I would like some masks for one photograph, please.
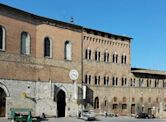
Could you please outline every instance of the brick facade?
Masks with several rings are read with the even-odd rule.
[[[124,36],[107,33],[96,30],[86,28],[76,25],[38,16],[13,8],[0,4],[0,27],[5,28],[5,50],[0,51],[0,88],[3,89],[6,94],[6,103],[5,110],[6,116],[10,116],[10,108],[33,108],[33,115],[41,115],[44,113],[49,116],[60,116],[60,114],[66,116],[76,116],[79,109],[85,108],[88,109],[92,109],[98,114],[105,112],[113,112],[122,115],[131,115],[141,111],[155,114],[156,116],[165,117],[165,112],[166,96],[165,92],[166,84],[166,73],[158,71],[141,69],[143,70],[131,68],[131,54],[130,50],[132,38]],[[25,55],[21,54],[21,32],[27,32],[30,36],[30,55]],[[47,36],[51,42],[50,46],[52,55],[52,57],[44,57],[44,40]],[[75,68],[79,74],[79,78],[74,82],[77,82],[77,87],[75,88],[72,81],[69,76],[69,71]],[[67,40],[71,45],[71,60],[65,60],[65,43]],[[65,109],[64,111],[59,113],[58,102],[64,98],[57,98],[60,91],[65,94],[64,96],[65,100],[63,105]],[[86,99],[82,99],[83,90],[82,88],[84,84],[86,87]],[[77,92],[77,98],[74,98],[74,88]],[[99,99],[97,104],[94,99]]]

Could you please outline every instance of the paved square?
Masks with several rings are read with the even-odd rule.
[[[97,117],[97,120],[91,122],[166,122],[166,118],[165,120],[163,119],[137,119],[129,117],[116,117],[118,118],[111,117],[113,118],[109,117],[106,118],[102,117]],[[69,117],[71,118],[66,117],[68,118],[50,118],[40,121],[43,122],[87,122],[89,121],[85,121],[81,119],[73,118]],[[7,118],[0,118],[0,122],[10,122],[12,121],[5,119]]]

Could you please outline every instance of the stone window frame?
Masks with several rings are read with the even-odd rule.
[[[152,86],[152,80],[151,79],[147,79],[147,86],[146,84],[147,88],[151,88]]]
[[[104,62],[108,63],[109,61],[109,56],[110,58],[109,53],[108,49],[107,48],[104,53]]]
[[[117,97],[113,97],[113,101],[114,103],[118,101],[118,98]]]
[[[133,96],[132,98],[132,102],[134,103],[135,102],[135,98]]]
[[[100,105],[99,101],[99,97],[97,95],[94,100],[94,109],[99,109],[99,103]]]
[[[86,74],[85,77],[85,82],[84,83],[88,85],[90,85],[92,80],[92,76],[88,74]]]
[[[143,78],[139,78],[139,87],[144,87],[144,79]]]
[[[99,62],[101,57],[101,53],[99,49],[97,48],[95,51],[95,61],[98,61]]]
[[[110,79],[108,75],[106,75],[103,77],[104,85],[105,86],[110,86]]]
[[[95,79],[93,80],[95,80],[95,84],[96,86],[100,86],[100,82],[101,78],[100,75],[95,75]]]
[[[114,63],[118,63],[118,56],[117,52],[114,52],[112,56],[112,62]]]
[[[64,43],[64,59],[68,61],[72,61],[72,42],[68,40],[67,39]]]
[[[112,79],[112,85],[113,87],[118,86],[118,77],[113,76]]]
[[[127,102],[127,98],[125,97],[122,98],[123,103],[126,103]]]
[[[112,109],[115,110],[119,109],[118,108],[118,104],[116,103],[112,105]]]
[[[106,98],[104,101],[104,107],[107,107],[108,105],[108,100]]]
[[[166,80],[163,80],[163,88],[166,88]]]
[[[130,81],[130,86],[132,87],[136,87],[136,79],[135,78],[131,78]]]
[[[31,49],[31,37],[29,33],[25,31],[21,32],[21,42],[20,46],[21,44],[20,53],[23,55],[30,55]]]
[[[0,48],[0,51],[5,51],[6,49],[6,28],[4,26],[0,25],[1,30],[2,28],[2,34],[1,32],[2,36],[1,34],[2,38],[1,42],[2,40],[1,44],[2,43],[1,45],[3,46]]]
[[[124,86],[122,87],[127,86],[127,78],[126,77],[122,77],[121,82],[121,86]]]
[[[127,104],[125,103],[123,104],[122,105],[122,110],[127,110]]]
[[[53,46],[53,42],[52,39],[49,37],[48,36],[44,37],[44,57],[46,57],[46,58],[52,58],[53,55],[52,53],[53,52],[53,49],[52,46]],[[49,43],[45,41],[49,41]],[[49,51],[47,52],[47,51]],[[47,40],[46,40],[47,39]],[[47,54],[48,53],[48,54]]]
[[[154,86],[155,88],[159,88],[159,79],[155,79],[154,83],[155,81]]]
[[[88,47],[85,51],[85,59],[90,60],[91,60],[92,56],[92,52],[90,48]]]
[[[127,57],[125,53],[124,52],[121,56],[121,64],[127,64]]]

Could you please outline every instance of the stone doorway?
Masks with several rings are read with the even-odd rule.
[[[131,104],[131,114],[135,114],[135,104]]]
[[[65,113],[66,101],[66,96],[64,91],[62,90],[60,90],[57,95],[57,113],[58,117],[65,117]]]
[[[151,115],[152,115],[152,108],[148,108],[148,114]]]
[[[6,109],[6,94],[4,90],[0,87],[0,117],[5,117]]]

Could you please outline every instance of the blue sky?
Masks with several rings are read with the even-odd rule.
[[[142,68],[162,70],[166,70],[166,12],[166,0],[0,0],[1,3],[21,9],[38,15],[47,17],[63,21],[68,22],[70,21],[70,17],[74,17],[75,24],[81,25],[86,27],[108,32],[118,34],[126,35],[133,38],[131,52],[131,63],[132,67],[138,67]]]

